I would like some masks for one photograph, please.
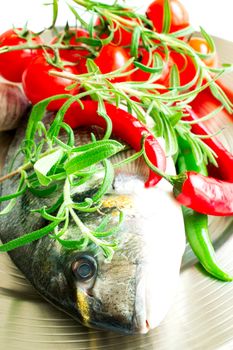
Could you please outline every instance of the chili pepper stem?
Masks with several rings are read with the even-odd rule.
[[[187,178],[187,176],[186,172],[183,172],[178,175],[172,176],[170,176],[170,180],[169,182],[173,185],[174,189],[174,192],[175,196],[176,196],[182,192],[182,188],[183,184]]]
[[[151,163],[151,162],[146,154],[145,148],[143,144],[143,154],[145,161],[149,168],[153,171],[158,175],[165,179],[166,180],[170,183],[173,184],[172,180],[173,176],[171,176],[165,173]]]
[[[174,192],[175,196],[176,196],[181,193],[183,184],[187,178],[187,176],[186,172],[181,173],[178,175],[169,175],[163,172],[151,163],[146,154],[144,149],[144,158],[146,163],[149,167],[150,169],[170,183],[174,188]]]

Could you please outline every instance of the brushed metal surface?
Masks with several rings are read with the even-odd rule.
[[[199,267],[188,245],[183,260],[179,289],[172,308],[161,326],[147,335],[137,336],[125,336],[108,332],[98,331],[84,328],[43,300],[29,284],[11,261],[7,254],[0,254],[0,349],[19,350],[51,350],[73,350],[95,350],[100,349],[105,350],[135,350],[139,349],[152,350],[229,350],[233,349],[233,283],[225,283],[219,282],[206,275]],[[232,218],[211,218],[210,229],[217,251],[217,255],[221,264],[233,275],[233,229]],[[227,124],[228,128],[223,132],[225,144],[233,151],[233,120],[220,120],[215,118],[212,125],[213,129]],[[222,62],[233,62],[233,44],[220,39],[215,39]],[[10,139],[10,134],[0,134],[0,162],[2,162]],[[227,83],[233,87],[233,74],[226,78]]]

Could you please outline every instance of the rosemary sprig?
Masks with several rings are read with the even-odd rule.
[[[77,5],[81,6],[92,15],[88,24],[73,6],[68,4],[70,10],[80,24],[89,31],[90,38],[78,38],[79,45],[69,45],[69,40],[64,40],[69,33],[69,26],[66,27],[55,44],[34,45],[26,28],[22,34],[28,38],[24,45],[1,47],[0,53],[26,49],[43,49],[48,60],[48,52],[53,51],[56,59],[56,66],[63,67],[59,59],[59,50],[88,50],[87,74],[74,75],[63,71],[50,71],[51,75],[68,78],[81,87],[80,94],[70,97],[69,93],[49,98],[39,103],[33,107],[28,123],[25,138],[20,149],[24,156],[24,163],[19,168],[0,178],[0,182],[5,181],[14,176],[20,177],[17,192],[0,197],[0,202],[9,202],[0,215],[5,215],[13,209],[18,197],[29,191],[35,196],[42,198],[49,197],[59,190],[59,195],[55,204],[50,208],[44,207],[33,210],[48,222],[47,226],[37,231],[29,233],[0,247],[0,251],[8,251],[29,243],[49,234],[51,238],[56,240],[66,249],[84,249],[90,244],[100,248],[107,259],[111,259],[117,246],[114,235],[118,231],[123,219],[123,213],[119,212],[119,223],[110,230],[106,229],[109,217],[105,216],[99,226],[93,230],[85,225],[80,218],[82,213],[90,213],[98,211],[101,207],[101,201],[113,183],[114,169],[143,155],[148,165],[153,169],[153,165],[146,156],[143,145],[141,150],[118,164],[112,165],[110,158],[122,150],[124,145],[111,139],[112,125],[105,108],[104,100],[125,108],[148,127],[156,137],[161,135],[165,141],[167,155],[176,157],[178,150],[177,137],[182,136],[189,143],[197,164],[210,162],[216,165],[215,154],[202,140],[201,136],[191,134],[191,122],[182,121],[184,108],[203,90],[209,87],[214,95],[222,104],[222,108],[226,108],[231,114],[233,106],[216,81],[222,74],[233,70],[233,65],[224,65],[218,68],[208,68],[201,59],[208,57],[194,51],[185,41],[178,38],[193,33],[193,29],[189,27],[169,35],[170,19],[169,1],[166,1],[163,29],[164,33],[153,32],[152,23],[144,16],[115,2],[111,5],[92,0],[71,0]],[[83,97],[88,97],[98,101],[98,114],[105,119],[107,126],[104,137],[96,142],[94,137],[90,143],[79,146],[75,146],[75,136],[73,130],[63,122],[65,113],[73,102],[77,102],[82,106]],[[115,31],[121,28],[132,33],[132,41],[130,48],[132,58],[121,69],[102,75],[93,60],[102,46],[112,42]],[[170,79],[170,88],[166,92],[164,87],[157,83],[163,71],[163,61],[158,53],[154,53],[156,49],[162,50],[168,62],[170,49],[183,55],[191,57],[196,69],[196,75],[188,84],[181,86],[177,66],[172,67]],[[91,198],[86,198],[81,202],[75,201],[72,194],[98,174],[101,179],[98,190]],[[46,128],[42,120],[49,102],[63,98],[67,100],[58,112],[50,126]],[[128,82],[112,83],[114,78],[132,74],[137,68],[151,75],[147,82]],[[93,24],[93,15],[97,15],[107,31],[107,38],[98,37],[98,28]],[[53,13],[51,27],[58,33],[55,27],[59,10],[59,0],[52,0]],[[71,219],[78,228],[77,239],[71,240],[66,237]],[[139,51],[142,46],[149,52],[149,63],[143,66],[139,59]],[[211,49],[209,56],[215,54],[215,47],[212,39],[201,27],[201,34],[207,41]],[[220,108],[200,120],[209,120]],[[164,178],[171,182],[171,175],[160,173]],[[132,63],[135,69],[124,72]],[[66,135],[65,141],[60,137],[62,130]],[[97,29],[97,35],[92,35]]]
[[[114,178],[114,170],[108,158],[121,151],[125,147],[118,142],[105,137],[104,139],[87,144],[78,146],[73,142],[74,138],[73,130],[69,126],[62,122],[53,129],[53,123],[46,132],[46,138],[44,144],[49,146],[49,150],[45,152],[36,152],[35,150],[38,145],[38,133],[41,129],[41,118],[34,112],[38,110],[38,106],[35,106],[30,117],[26,132],[27,138],[24,144],[24,152],[30,161],[15,171],[0,179],[3,181],[17,175],[21,174],[19,186],[16,192],[0,198],[1,202],[9,201],[9,204],[1,211],[0,215],[4,215],[13,209],[17,198],[22,195],[28,190],[35,196],[44,197],[48,197],[58,189],[63,190],[63,200],[56,206],[52,209],[46,208],[42,208],[32,211],[38,213],[50,223],[45,227],[36,232],[28,233],[19,239],[12,241],[8,244],[1,246],[0,251],[7,251],[29,243],[54,231],[54,234],[50,237],[57,240],[68,249],[77,249],[82,246],[82,248],[92,243],[102,249],[107,259],[111,259],[117,244],[112,242],[111,243],[100,237],[106,237],[117,230],[122,221],[122,215],[120,212],[119,223],[114,230],[95,233],[83,224],[79,217],[78,212],[92,212],[96,211],[100,208],[102,198],[111,186]],[[73,194],[73,190],[77,191],[78,187],[82,185],[82,179],[85,178],[85,183],[93,174],[92,170],[90,176],[87,176],[88,172],[94,166],[94,173],[98,173],[105,172],[102,181],[99,185],[99,189],[91,199],[87,198],[82,203],[78,203],[72,199]],[[80,230],[76,241],[67,241],[60,238],[66,234],[71,217]],[[66,129],[68,141],[58,145],[55,135],[59,134],[62,127]],[[53,98],[49,99],[39,108],[42,115],[45,110],[46,106]],[[36,147],[31,147],[32,141]],[[103,167],[98,166],[103,161]],[[35,160],[35,152],[38,156]],[[63,224],[63,228],[58,228]]]
[[[183,40],[179,40],[176,36],[181,37],[192,33],[195,31],[190,27],[186,28],[176,33],[166,34],[168,28],[170,24],[169,15],[170,10],[168,2],[166,2],[165,10],[166,12],[166,22],[164,22],[165,33],[158,33],[144,24],[148,24],[148,20],[145,16],[137,14],[133,9],[131,10],[123,6],[120,6],[117,2],[113,5],[102,3],[92,0],[71,0],[75,3],[89,11],[103,17],[105,22],[109,24],[107,26],[110,31],[114,32],[117,28],[121,27],[133,32],[137,27],[137,37],[139,31],[142,40],[147,50],[153,51],[155,47],[155,42],[159,42],[158,47],[163,47],[164,51],[168,53],[168,48],[185,54],[191,57],[197,69],[197,74],[194,80],[186,86],[182,86],[182,90],[193,88],[192,100],[200,92],[195,87],[199,75],[199,87],[205,79],[208,83],[213,93],[230,113],[232,112],[232,104],[221,89],[212,78],[209,70],[201,59],[203,55],[198,53]],[[213,40],[203,28],[201,28],[201,33],[210,45],[212,55],[215,51],[215,46]],[[131,52],[135,54],[135,39],[131,44]],[[137,18],[138,21],[132,21],[131,18]],[[233,66],[231,65],[230,69],[233,70]],[[222,72],[224,72],[225,68],[222,68]]]

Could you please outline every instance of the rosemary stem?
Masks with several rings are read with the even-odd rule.
[[[120,16],[113,14],[109,11],[108,10],[108,15],[109,17],[117,22],[118,22],[126,26],[131,28],[132,30],[136,27],[139,26],[139,23],[135,21],[129,20],[126,19]]]
[[[62,71],[58,71],[52,70],[50,72],[49,70],[49,75],[59,77],[70,79],[70,80],[80,82],[82,81],[82,79],[76,75],[72,73]]]
[[[112,10],[104,8],[103,10],[102,8],[102,12],[101,14],[105,15],[106,13],[106,16],[116,22],[121,23],[121,24],[132,28],[132,29],[138,26],[139,24],[138,22],[130,20],[128,20],[116,14],[114,14]],[[94,5],[102,5],[100,4],[95,4],[91,1],[79,0],[73,0],[75,3],[87,9],[87,10],[90,9],[91,5],[94,7]],[[93,10],[96,12],[97,12],[95,9]]]
[[[72,207],[69,207],[69,211],[73,219],[80,230],[82,234],[87,235],[85,236],[89,236],[89,230],[82,222],[76,214]]]
[[[84,0],[73,0],[75,3],[86,8],[87,7],[87,3],[90,3],[88,1]]]
[[[31,169],[33,167],[33,163],[31,162],[27,162],[27,163],[23,165],[15,170],[1,177],[0,178],[0,183],[4,182],[4,181],[13,177],[19,174],[23,171]],[[41,158],[54,152],[60,149],[58,147],[49,150],[41,154]]]
[[[102,245],[107,245],[104,242],[94,236],[90,230],[86,227],[76,214],[74,210],[70,206],[69,211],[73,219],[83,235],[97,245],[97,246]]]
[[[24,165],[20,167],[14,171],[12,171],[12,172],[5,175],[0,178],[0,183],[4,182],[4,181],[13,177],[19,174],[24,170],[28,170],[28,169],[32,168],[32,164],[33,163],[29,162]]]

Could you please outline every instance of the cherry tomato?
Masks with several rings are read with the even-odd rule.
[[[60,56],[63,60],[75,63],[81,59],[82,58],[87,56],[87,55],[91,53],[86,49],[85,50],[86,45],[84,43],[80,42],[77,41],[78,38],[89,38],[89,33],[85,29],[79,28],[70,28],[68,32],[64,33],[64,32],[59,33],[58,37],[54,37],[51,42],[51,44],[53,44],[57,43],[60,37],[63,36],[63,40],[62,40],[61,44],[65,45],[80,46],[84,48],[82,49],[64,50],[60,50]]]
[[[196,37],[192,37],[188,42],[189,45],[198,53],[204,54],[208,54],[211,53],[211,50],[208,43],[204,38]],[[203,59],[203,60],[207,66],[212,67],[216,67],[218,64],[218,59],[216,54],[214,54],[214,55],[208,58]]]
[[[99,55],[94,61],[100,69],[103,75],[104,74],[114,71],[120,68],[127,63],[127,62],[130,58],[130,57],[126,50],[121,47],[115,46],[114,46],[110,44],[105,46],[100,50]],[[110,80],[113,82],[118,82],[127,81],[131,80],[131,76],[127,74],[127,76],[117,78]],[[128,72],[134,68],[133,65],[129,65],[124,71],[124,72]]]
[[[84,58],[81,58],[77,63],[75,66],[80,74],[84,74],[88,72],[86,65],[86,61],[88,61]]]
[[[33,49],[35,50],[27,49],[13,51],[0,54],[0,75],[4,78],[9,81],[18,83],[22,81],[22,76],[24,71],[27,67],[32,59],[39,55],[41,52],[41,50]],[[27,43],[27,37],[33,32],[29,31],[27,36],[25,38],[21,38],[17,32],[17,31],[24,32],[20,27],[15,30],[11,29],[0,35],[0,47],[7,46],[14,46],[23,45]],[[38,36],[31,39],[32,44],[41,44],[42,42],[41,38]]]
[[[169,57],[169,61],[166,61],[165,56],[165,54],[157,49],[154,53],[156,53],[160,55],[163,61],[164,65],[164,67],[161,76],[158,80],[155,81],[156,84],[160,84],[166,86],[164,87],[169,87],[169,80],[171,67],[173,63],[173,60]],[[132,74],[132,80],[135,81],[146,81],[150,78],[151,74],[139,69]],[[146,66],[148,65],[150,56],[148,51],[145,49],[141,49],[139,53],[139,60],[142,64]],[[150,63],[150,67],[154,66]]]
[[[175,32],[189,26],[189,17],[188,13],[185,8],[181,3],[179,0],[170,0],[169,2],[170,6],[171,18],[170,30],[169,31],[170,33]],[[147,17],[152,21],[156,31],[160,33],[162,32],[163,26],[164,8],[165,4],[165,0],[154,0],[149,6],[146,12]]]
[[[182,86],[187,84],[192,81],[196,74],[196,68],[193,61],[191,57],[171,50],[170,55],[174,62],[177,66],[180,74],[180,85]]]
[[[60,69],[55,67],[47,62],[43,56],[40,56],[32,61],[31,63],[25,71],[23,75],[23,87],[25,94],[30,101],[35,104],[44,99],[58,94],[68,94],[75,95],[78,91],[78,87],[68,91],[64,90],[74,82],[69,79],[58,77],[51,76],[49,73],[51,70],[56,71],[63,71]],[[63,99],[51,102],[48,107],[49,110],[58,110],[62,105],[66,101]],[[74,66],[65,66],[64,70],[69,73],[78,74],[77,68]]]
[[[133,33],[133,27],[132,27],[125,25],[123,26],[128,29],[120,28],[116,29],[116,25],[114,25],[114,30],[115,28],[114,35],[112,42],[117,45],[120,46],[127,46],[131,45]],[[104,31],[108,31],[107,26],[103,24],[101,20],[98,17],[95,24],[97,26],[104,27],[102,28]],[[124,16],[122,16],[122,18],[128,21],[133,21],[137,23],[139,23],[139,21],[135,18],[131,18]],[[101,36],[101,38],[106,38],[109,34],[105,33],[104,32]]]

